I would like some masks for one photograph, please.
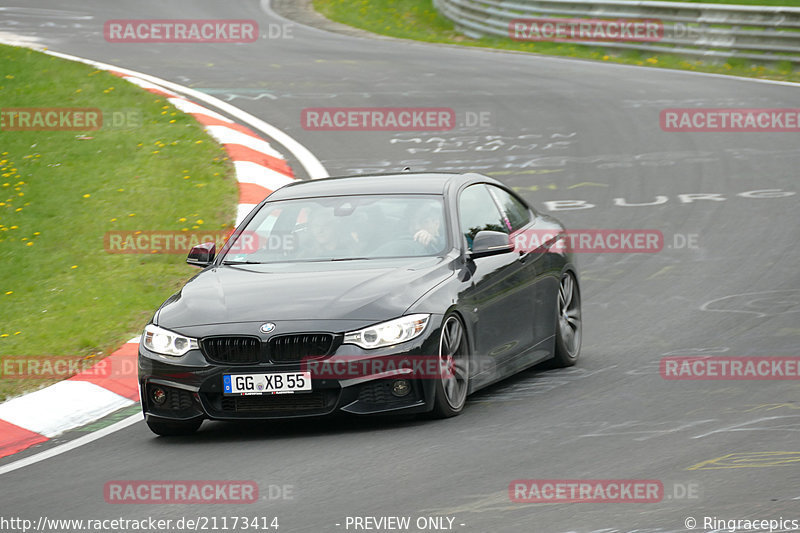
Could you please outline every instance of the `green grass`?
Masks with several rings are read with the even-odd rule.
[[[233,224],[237,195],[232,167],[221,147],[210,138],[193,118],[178,111],[165,100],[105,72],[26,49],[4,46],[0,47],[0,100],[2,108],[27,107],[92,107],[105,111],[128,111],[135,120],[117,127],[106,125],[95,131],[7,131],[0,131],[0,358],[107,354],[140,331],[159,304],[196,271],[179,255],[139,255],[106,253],[103,234],[112,230],[219,230]],[[43,385],[43,381],[4,379],[0,373],[0,399]]]
[[[666,53],[645,54],[635,51],[622,52],[613,50],[568,43],[534,42],[521,42],[499,37],[470,38],[456,31],[452,22],[439,14],[433,7],[432,0],[313,0],[313,5],[318,12],[332,20],[379,34],[422,41],[502,49],[597,60],[626,64],[641,65],[789,81],[800,81],[800,71],[794,71],[790,62],[783,62],[770,66],[752,64],[746,60],[732,59],[722,64],[714,64]],[[793,5],[800,5],[800,0],[793,0]],[[785,5],[782,1],[773,5]]]

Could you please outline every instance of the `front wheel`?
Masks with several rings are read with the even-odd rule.
[[[442,326],[439,347],[439,375],[436,380],[434,407],[432,414],[434,418],[446,418],[458,415],[463,410],[466,400],[469,381],[469,352],[468,345],[462,322],[456,315],[449,315],[444,321]]]
[[[152,432],[158,435],[165,436],[183,436],[192,434],[197,431],[203,422],[202,418],[186,421],[179,421],[155,419],[147,419],[146,423]]]
[[[581,343],[582,321],[581,316],[580,293],[577,280],[572,272],[567,271],[562,276],[559,289],[557,311],[557,325],[554,362],[555,366],[563,367],[574,366],[580,353]]]

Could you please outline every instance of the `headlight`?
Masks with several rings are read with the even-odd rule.
[[[182,356],[191,349],[198,349],[198,340],[182,336],[151,324],[146,326],[144,331],[143,338],[144,346],[149,350],[163,355],[176,356]]]
[[[354,344],[363,348],[369,349],[393,345],[410,340],[420,335],[424,330],[428,322],[430,314],[417,314],[406,316],[375,325],[357,331],[345,333],[344,344]]]

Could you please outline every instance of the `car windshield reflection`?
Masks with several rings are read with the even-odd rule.
[[[224,254],[222,262],[229,265],[304,261],[346,261],[382,258],[435,256],[443,254],[448,243],[444,210],[442,197],[434,195],[367,195],[287,200],[265,204],[236,237]]]

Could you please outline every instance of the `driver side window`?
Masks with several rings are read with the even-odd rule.
[[[509,230],[503,222],[503,218],[485,184],[476,184],[464,189],[459,199],[459,206],[460,228],[466,239],[469,250],[472,250],[472,242],[478,231],[487,230],[509,233]]]

